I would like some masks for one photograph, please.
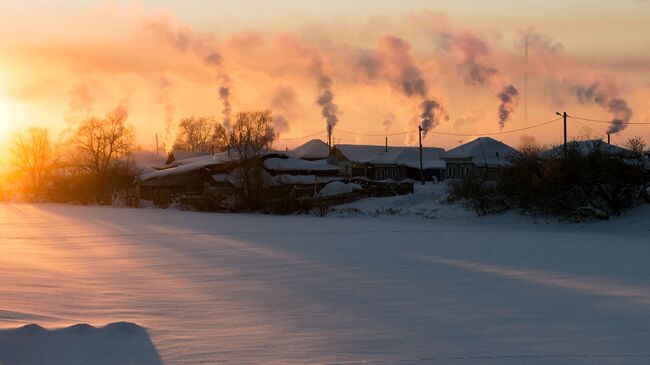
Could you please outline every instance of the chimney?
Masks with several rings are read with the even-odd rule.
[[[168,165],[174,162],[175,161],[175,157],[173,153],[173,152],[170,151],[168,154],[168,157],[165,163],[166,164]]]
[[[607,133],[607,144],[610,144],[610,133]]]
[[[385,152],[388,152],[388,137],[385,137]]]

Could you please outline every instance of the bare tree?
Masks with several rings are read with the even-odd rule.
[[[134,137],[132,128],[126,124],[127,114],[124,110],[118,108],[114,111],[110,113],[104,118],[90,117],[82,122],[73,135],[70,145],[75,151],[75,165],[80,168],[88,172],[97,176],[105,176],[117,163],[122,162],[130,155],[132,149]]]
[[[635,136],[633,137],[628,139],[625,144],[624,146],[635,153],[635,155],[640,157],[644,155],[643,154],[645,150],[647,145],[642,136]]]
[[[270,150],[276,136],[271,126],[272,118],[270,110],[238,113],[229,137],[229,147],[237,160],[238,164],[240,199],[246,208],[253,209],[260,203],[264,186],[262,159],[265,152]]]
[[[226,132],[225,128],[213,116],[207,116],[195,117],[193,116],[182,119],[178,127],[179,130],[174,145],[175,149],[193,152],[213,152],[224,149],[227,143]]]
[[[13,165],[29,177],[29,189],[34,195],[38,195],[41,191],[43,184],[44,177],[49,167],[52,156],[52,144],[48,130],[44,128],[31,127],[23,131],[16,133],[12,138],[9,145]]]
[[[544,146],[538,143],[534,136],[527,135],[521,135],[520,140],[519,150],[523,156],[530,157],[534,157],[544,150]]]

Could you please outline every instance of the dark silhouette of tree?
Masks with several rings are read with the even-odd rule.
[[[233,159],[237,161],[237,169],[239,176],[239,183],[238,192],[239,198],[245,209],[255,209],[260,205],[264,198],[265,179],[263,174],[262,157],[271,148],[276,136],[271,126],[272,118],[270,109],[262,111],[242,112],[237,114],[229,138],[229,146]]]
[[[29,183],[28,190],[35,196],[40,194],[43,184],[45,176],[50,166],[52,158],[52,144],[48,130],[44,128],[31,127],[23,131],[17,133],[10,139],[9,148],[11,154],[13,166],[23,173],[27,175]]]
[[[178,127],[178,133],[174,145],[174,149],[193,152],[216,152],[224,149],[227,143],[226,130],[213,116],[206,116],[196,117],[192,116],[181,120]]]
[[[97,176],[105,176],[112,169],[129,157],[132,151],[134,136],[132,128],[125,123],[128,116],[126,112],[118,108],[104,118],[92,117],[85,119],[75,131],[69,144],[74,149],[74,166]]]

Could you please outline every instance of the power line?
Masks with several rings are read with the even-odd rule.
[[[315,137],[322,134],[326,132],[326,130],[323,130],[316,133],[304,136],[299,137],[285,138],[281,138],[275,139],[278,141],[287,141],[304,139],[308,138]]]
[[[526,127],[506,131],[487,133],[470,133],[472,134],[461,133],[439,132],[434,130],[427,133],[429,133],[445,135],[466,137],[464,136],[489,136],[505,134],[514,133],[539,127],[553,123],[558,121],[563,118],[556,118],[551,120]]]
[[[401,132],[395,133],[373,134],[368,134],[349,131],[343,130],[336,128],[335,127],[335,131],[353,135],[371,137],[381,137],[394,136],[403,135],[411,133],[414,133],[418,131],[418,129]]]
[[[551,120],[526,127],[506,131],[486,133],[463,133],[441,132],[433,130],[429,130],[427,133],[433,134],[455,136],[489,136],[505,134],[514,133],[539,127],[561,120],[563,118],[556,118]],[[403,135],[411,133],[416,133],[418,130],[410,130],[402,132],[385,134],[369,134],[347,131],[336,128],[335,130],[341,132],[354,135],[372,137],[377,137],[392,136]]]
[[[586,118],[571,116],[567,116],[570,118],[589,122],[593,122],[611,124],[612,122],[610,119],[609,121],[594,119]],[[636,122],[624,122],[623,125],[650,125],[650,123]]]

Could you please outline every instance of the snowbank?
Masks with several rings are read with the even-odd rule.
[[[378,216],[436,218],[472,219],[476,218],[476,214],[458,203],[450,204],[445,202],[445,197],[447,194],[447,189],[446,184],[428,184],[423,186],[419,184],[414,184],[414,194],[386,197],[374,197],[366,198],[350,203],[339,205],[332,208],[330,215],[339,216],[367,216],[374,217]]]
[[[345,183],[341,181],[333,181],[325,186],[318,192],[317,196],[322,198],[323,197],[336,196],[338,195],[350,193],[354,191],[364,189],[360,185],[352,183]]]
[[[91,364],[98,365],[121,364],[156,365],[163,364],[145,329],[135,324],[126,322],[110,323],[104,327],[97,328],[87,324],[79,324],[58,330],[48,330],[36,324],[30,324],[16,329],[0,330],[0,363],[6,365],[65,365],[84,365]]]

